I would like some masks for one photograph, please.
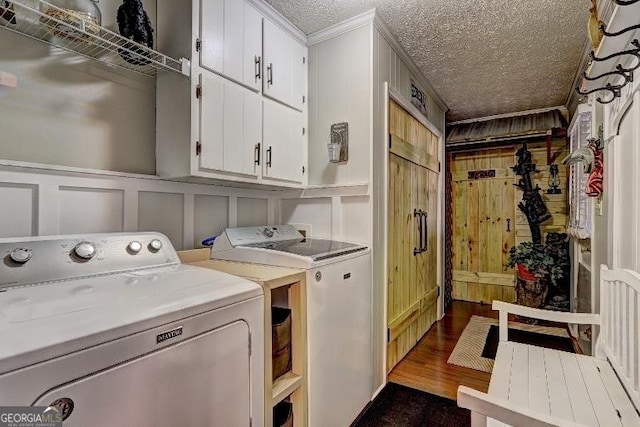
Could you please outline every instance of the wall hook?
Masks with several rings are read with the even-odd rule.
[[[628,82],[633,82],[633,72],[636,68],[640,67],[640,53],[638,59],[638,64],[634,68],[629,70],[624,68],[619,63],[616,67],[616,70],[604,73],[598,76],[593,77],[589,77],[584,70],[582,73],[583,78],[588,81],[594,81],[599,79],[605,77],[612,75],[618,75],[624,78]]]
[[[584,96],[600,91],[605,90],[611,92],[612,96],[610,100],[603,100],[600,96],[595,99],[602,104],[608,104],[612,102],[617,98],[621,96],[621,89],[628,83],[626,82],[621,85],[612,85],[608,82],[605,87],[598,88],[585,92],[581,91],[579,87],[576,87],[576,91],[579,95]]]
[[[591,60],[598,62],[602,62],[624,55],[635,55],[640,61],[640,43],[636,38],[630,43],[635,46],[635,49],[631,49],[619,52],[603,57],[597,57],[593,51],[590,52],[589,56]]]
[[[615,32],[607,32],[604,24],[600,24],[599,28],[601,33],[605,36],[611,37],[615,37],[625,33],[636,29],[640,29],[640,24],[635,25],[631,26],[619,31]]]

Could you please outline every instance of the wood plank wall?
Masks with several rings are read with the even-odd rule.
[[[509,249],[516,244],[531,239],[531,234],[525,217],[516,206],[522,199],[522,191],[514,186],[518,179],[510,168],[516,164],[515,152],[520,146],[513,145],[492,149],[448,154],[447,161],[452,174],[451,208],[453,220],[451,240],[452,252],[452,299],[476,302],[490,303],[494,300],[515,301],[514,283],[515,271],[506,267]],[[565,232],[567,221],[567,168],[561,165],[559,175],[562,195],[547,195],[549,172],[549,167],[546,163],[546,143],[529,144],[534,162],[540,172],[533,175],[534,185],[538,184],[543,189],[542,196],[553,217],[542,226],[543,238],[549,232]],[[468,171],[495,170],[495,178],[469,179]],[[553,151],[562,151],[556,163],[566,156],[566,144],[563,139],[553,142]]]

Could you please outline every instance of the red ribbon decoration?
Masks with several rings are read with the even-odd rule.
[[[603,150],[594,144],[590,144],[589,147],[594,154],[594,166],[587,180],[585,190],[586,195],[590,197],[599,198],[603,192],[603,179],[604,169]]]

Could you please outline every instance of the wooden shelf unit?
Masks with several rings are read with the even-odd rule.
[[[261,285],[264,291],[265,325],[265,364],[264,368],[265,386],[265,427],[272,427],[272,408],[288,397],[293,405],[294,421],[294,427],[304,427],[308,426],[307,349],[306,326],[306,293],[305,272],[302,270],[238,262],[215,260],[209,259],[210,253],[209,248],[179,252],[180,259],[186,264],[212,269],[248,279]],[[279,292],[286,290],[289,310],[291,309],[291,324],[292,370],[272,381],[272,353],[271,312],[274,291]]]

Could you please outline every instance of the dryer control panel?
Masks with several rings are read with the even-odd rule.
[[[143,233],[114,233],[23,238],[19,239],[0,239],[0,290],[11,287],[100,275],[152,267],[179,264],[179,259],[171,243],[165,235],[153,232]]]

